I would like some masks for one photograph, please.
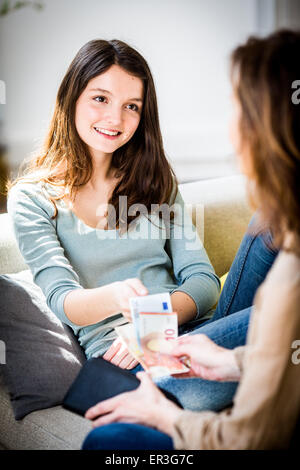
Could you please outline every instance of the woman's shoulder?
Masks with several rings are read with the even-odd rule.
[[[293,286],[296,281],[296,283],[300,282],[300,257],[295,254],[295,253],[282,250],[279,253],[270,272],[270,281],[276,284],[283,286]]]
[[[8,212],[19,210],[32,210],[32,208],[36,207],[45,211],[52,217],[54,212],[54,208],[53,204],[50,200],[49,196],[54,195],[50,193],[45,183],[41,181],[34,181],[30,178],[25,177],[16,181],[10,188],[8,192]]]
[[[8,194],[9,198],[12,194],[15,195],[21,195],[21,194],[25,195],[26,194],[35,196],[34,195],[36,194],[40,191],[42,187],[42,183],[33,181],[31,178],[27,177],[21,177],[14,181],[9,189]]]
[[[263,344],[268,350],[267,355],[276,348],[280,348],[281,352],[291,347],[293,338],[298,338],[300,333],[300,317],[299,313],[300,297],[300,258],[292,253],[280,252],[275,261],[263,284],[259,288],[255,296],[252,321],[256,326],[252,327],[252,335],[251,343],[255,336],[259,335]]]
[[[170,205],[177,203],[181,203],[183,202],[179,186],[177,179],[175,176],[172,176],[172,183],[171,190],[168,203]]]
[[[291,252],[281,251],[276,258],[272,267],[260,289],[264,301],[270,302],[273,304],[280,304],[284,302],[286,306],[295,303],[299,304],[300,300],[300,257]]]

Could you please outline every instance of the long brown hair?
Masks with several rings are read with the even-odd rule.
[[[286,232],[292,232],[298,241],[293,246],[292,250],[300,254],[299,242],[300,236],[300,106],[293,98],[295,80],[300,80],[300,32],[281,30],[265,38],[252,37],[244,44],[234,50],[231,57],[231,70],[234,93],[240,107],[239,129],[242,152],[242,157],[246,159],[246,167],[249,167],[249,188],[250,201],[254,207],[259,209],[263,222],[273,231],[275,245],[282,248]]]
[[[151,204],[160,205],[166,203],[172,203],[175,198],[178,184],[173,171],[165,155],[160,127],[155,88],[151,72],[145,59],[134,49],[122,41],[116,40],[107,41],[103,40],[91,40],[80,49],[71,63],[63,79],[58,91],[55,108],[48,133],[45,140],[43,151],[30,160],[21,177],[8,185],[8,189],[18,181],[44,182],[61,187],[62,191],[57,197],[49,196],[55,207],[54,218],[58,214],[55,201],[61,199],[67,194],[72,198],[76,192],[76,188],[86,184],[92,176],[92,161],[88,148],[78,135],[75,124],[75,107],[78,99],[90,80],[106,71],[113,65],[118,65],[129,73],[142,80],[144,89],[144,97],[140,123],[135,133],[129,142],[114,152],[112,159],[112,166],[117,172],[118,182],[108,203],[114,206],[116,214],[116,226],[120,221],[119,196],[127,196],[127,207],[136,204],[144,204],[150,213]],[[127,216],[128,224],[137,216]]]

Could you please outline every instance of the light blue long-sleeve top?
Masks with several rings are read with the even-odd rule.
[[[121,313],[107,318],[95,324],[81,327],[71,322],[64,312],[64,299],[71,290],[81,288],[94,288],[130,278],[139,278],[151,294],[179,291],[184,292],[193,299],[197,307],[197,318],[209,318],[220,292],[220,281],[216,275],[189,215],[179,191],[174,204],[175,216],[169,227],[159,218],[158,214],[140,215],[135,224],[125,234],[117,230],[107,230],[91,228],[76,216],[63,200],[57,202],[58,216],[53,219],[54,207],[48,196],[57,194],[55,187],[48,184],[20,182],[10,190],[8,198],[8,209],[19,248],[32,273],[34,281],[43,291],[48,305],[61,321],[69,325],[76,335],[88,358],[103,354],[117,337],[114,327],[128,323]]]

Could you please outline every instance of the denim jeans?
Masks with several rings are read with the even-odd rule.
[[[247,232],[243,239],[227,277],[216,309],[211,319],[199,325],[199,322],[190,322],[181,329],[181,334],[205,334],[219,345],[231,349],[245,344],[254,296],[257,289],[265,278],[277,255],[277,251],[271,247],[272,238],[269,232],[256,235]],[[210,410],[218,411],[231,405],[238,383],[234,382],[221,382],[205,380],[196,378],[190,379],[178,379],[171,377],[165,377],[155,380],[156,385],[174,394],[185,409],[196,411]],[[84,443],[84,448],[92,448],[107,449],[113,447],[102,447],[109,445],[107,435],[111,436],[112,443],[114,449],[161,449],[163,444],[165,449],[173,449],[169,436],[152,429],[127,423],[116,423],[98,428],[91,432]],[[142,368],[138,366],[131,372],[135,373]],[[251,220],[250,229],[255,220]]]
[[[168,435],[148,427],[137,424],[125,423],[114,423],[96,428],[88,434],[82,446],[83,450],[164,450],[173,450],[173,441]]]

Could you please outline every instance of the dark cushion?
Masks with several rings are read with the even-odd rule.
[[[33,411],[61,404],[64,396],[86,359],[84,354],[72,330],[66,325],[62,324],[48,307],[44,296],[39,287],[33,283],[31,274],[28,270],[17,274],[0,276],[0,335],[1,347],[0,370],[9,393],[15,417],[17,421]]]

